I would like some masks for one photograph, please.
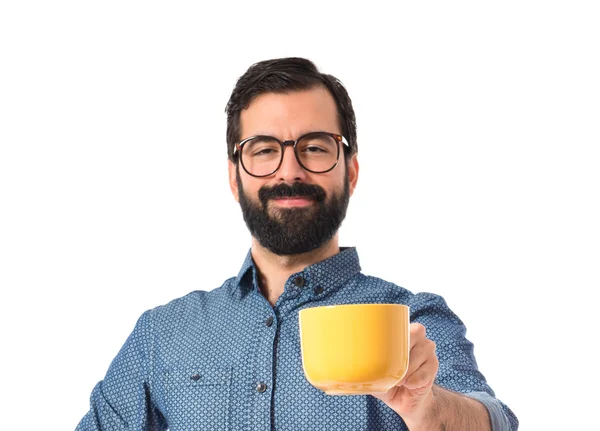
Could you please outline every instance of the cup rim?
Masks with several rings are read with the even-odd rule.
[[[324,308],[331,309],[360,306],[363,307],[398,307],[409,308],[409,306],[405,304],[385,303],[353,303],[351,304],[337,304],[316,306],[308,307],[301,310],[300,309],[300,313],[307,310],[318,308]]]

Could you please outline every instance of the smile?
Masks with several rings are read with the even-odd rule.
[[[273,198],[272,200],[278,205],[284,207],[290,207],[307,206],[313,204],[313,199],[308,198],[300,196],[296,196],[292,197],[287,197]]]

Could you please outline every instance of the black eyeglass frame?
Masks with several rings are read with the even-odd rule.
[[[246,138],[234,144],[234,148],[233,155],[239,152],[239,160],[245,172],[254,177],[261,178],[273,175],[280,168],[283,161],[286,146],[293,146],[295,157],[301,167],[305,170],[309,172],[318,174],[330,172],[332,170],[338,165],[340,156],[340,143],[344,145],[349,149],[350,147],[345,137],[341,135],[333,133],[321,131],[316,131],[304,134],[294,141],[295,140],[290,140],[282,141],[272,136],[266,135],[257,135]],[[267,138],[278,142],[282,148],[280,161],[276,168],[270,173],[263,175],[257,175],[250,173],[243,163],[243,159],[241,156],[244,144],[251,140],[258,138]],[[301,161],[297,151],[297,145],[300,140],[313,135],[326,135],[331,137],[337,142],[337,155],[335,164],[329,169],[322,171],[314,171],[307,168]]]

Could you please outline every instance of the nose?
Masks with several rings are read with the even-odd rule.
[[[284,147],[283,159],[280,167],[276,173],[277,179],[284,182],[291,183],[298,181],[306,181],[306,172],[299,163],[294,152],[294,149],[292,145],[288,145]]]

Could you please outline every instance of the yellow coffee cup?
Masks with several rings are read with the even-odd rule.
[[[408,306],[397,304],[350,304],[344,305],[324,306],[304,309],[299,312],[299,324],[303,370],[308,381],[314,386],[330,395],[352,395],[385,392],[397,384],[404,376],[408,368],[410,343],[409,338],[410,315]]]

